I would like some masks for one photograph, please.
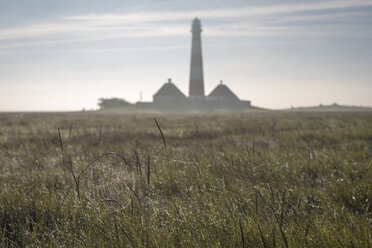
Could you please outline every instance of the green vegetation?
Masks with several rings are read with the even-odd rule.
[[[98,106],[102,109],[114,108],[125,107],[133,105],[123,99],[115,98],[100,98],[98,102]]]
[[[58,246],[71,247],[313,247],[371,247],[372,155],[372,113],[254,113],[223,115],[157,115],[156,119],[164,136],[164,142],[152,115],[120,115],[84,112],[67,114],[0,114],[0,228],[1,246],[20,247]]]

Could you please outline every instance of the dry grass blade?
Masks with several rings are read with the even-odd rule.
[[[260,224],[257,222],[257,227],[258,227],[261,239],[262,242],[265,248],[269,247],[268,246],[266,243],[266,241],[262,232]]]
[[[73,125],[71,124],[69,129],[69,133],[68,137],[69,139],[72,133]]]
[[[155,117],[154,120],[159,130],[163,141],[164,147],[165,151],[166,149],[166,144],[164,136],[159,124],[156,119]]]
[[[60,144],[61,154],[62,152],[62,157],[64,160],[64,153],[63,144],[61,136],[60,130],[58,127],[58,135]]]
[[[102,136],[103,129],[103,126],[101,126],[100,129],[99,133],[98,146],[102,145],[101,144]]]
[[[241,221],[239,221],[239,224],[241,236],[242,247],[244,248],[245,246],[245,242],[243,229]]]
[[[150,157],[148,154],[147,159],[147,180],[148,188],[150,188],[150,184],[151,170]]]

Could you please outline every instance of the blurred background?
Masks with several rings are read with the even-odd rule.
[[[221,79],[242,99],[251,100],[254,105],[266,108],[279,109],[294,106],[311,106],[334,103],[372,107],[372,0],[366,0],[284,1],[240,0],[224,1],[216,0],[202,1],[88,0],[65,1],[25,0],[8,1],[0,0],[0,111],[66,111],[98,108],[97,103],[99,98],[119,97],[131,102],[139,101],[141,91],[143,101],[152,101],[152,96],[167,79],[171,78],[184,94],[188,93],[191,45],[191,22],[194,17],[200,17],[203,31],[202,37],[205,91],[207,95]]]

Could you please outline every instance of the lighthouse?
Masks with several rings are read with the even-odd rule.
[[[197,18],[195,18],[192,23],[192,38],[191,57],[190,74],[189,97],[192,100],[205,100],[204,89],[203,63],[202,59],[201,36],[201,32],[202,32],[200,20]]]

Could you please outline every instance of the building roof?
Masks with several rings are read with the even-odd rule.
[[[171,79],[169,79],[167,83],[166,83],[155,93],[154,97],[163,96],[170,96],[182,98],[186,98],[186,97],[171,81]]]
[[[219,99],[223,98],[231,100],[235,100],[239,101],[239,99],[226,85],[222,84],[222,80],[221,82],[208,96],[208,98],[219,98]]]

